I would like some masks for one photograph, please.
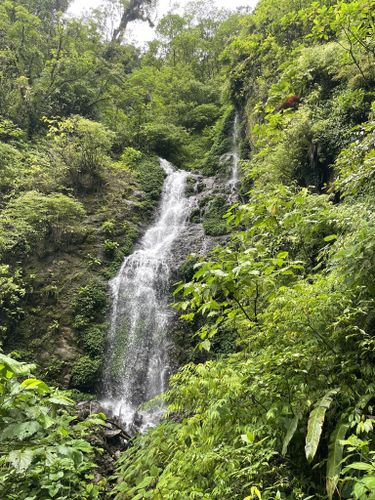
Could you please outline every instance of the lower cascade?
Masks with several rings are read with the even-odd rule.
[[[169,281],[172,258],[171,252],[173,245],[178,239],[185,226],[189,213],[189,204],[185,194],[185,187],[188,173],[174,168],[168,161],[161,159],[160,163],[167,175],[165,180],[159,214],[155,222],[146,232],[134,253],[126,257],[118,274],[110,283],[113,299],[110,326],[108,337],[107,369],[104,375],[104,399],[103,404],[109,413],[120,418],[123,423],[129,427],[135,426],[142,431],[158,422],[163,409],[161,404],[153,403],[149,409],[139,410],[141,404],[149,401],[165,390],[170,371],[168,327],[173,315],[168,305],[170,298],[170,285]]]

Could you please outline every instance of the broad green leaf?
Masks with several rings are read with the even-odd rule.
[[[289,253],[288,251],[281,251],[283,252],[279,252],[276,256],[276,259],[281,259],[283,260],[288,257]]]
[[[71,406],[75,403],[70,398],[60,395],[58,396],[54,396],[48,399],[50,400],[47,400],[51,403],[58,405],[67,406]]]
[[[37,388],[39,393],[43,393],[48,392],[51,390],[50,389],[47,384],[46,384],[40,380],[34,378],[30,378],[22,382],[21,386],[27,389],[33,389]]]
[[[136,489],[142,489],[148,487],[154,481],[154,477],[150,476],[146,476],[137,487]]]
[[[255,439],[255,435],[251,432],[247,432],[246,434],[242,434],[241,436],[241,440],[245,443],[247,444],[251,444],[253,443]]]
[[[368,475],[361,478],[361,481],[371,493],[375,491],[375,474],[373,473],[370,475]]]
[[[335,234],[331,234],[333,235],[326,236],[324,239],[325,242],[329,242],[333,241],[337,239],[337,235]]]
[[[371,472],[375,473],[375,466],[369,463],[363,462],[354,462],[346,467],[346,469],[360,470],[363,471]]]
[[[288,446],[295,433],[297,429],[298,423],[300,418],[300,414],[298,414],[294,416],[294,417],[291,421],[284,439],[282,450],[282,455],[285,456],[287,451]]]
[[[31,421],[18,424],[11,424],[6,427],[1,434],[1,439],[5,440],[10,439],[17,439],[21,441],[32,436],[38,432],[41,428],[40,424],[36,421]]]
[[[214,269],[216,270],[212,270],[211,273],[212,274],[215,276],[221,277],[225,277],[229,275],[228,274],[219,269]]]
[[[28,469],[32,462],[34,455],[34,451],[30,449],[26,449],[22,450],[14,450],[9,453],[8,462],[15,468],[18,473],[23,473]]]
[[[343,455],[344,445],[342,442],[345,438],[345,436],[349,427],[349,423],[340,422],[332,433],[330,439],[326,473],[326,489],[329,500],[332,499],[336,489],[342,466],[341,464]]]
[[[211,344],[210,340],[207,339],[205,340],[199,344],[199,348],[202,352],[203,349],[210,352]]]
[[[262,496],[260,491],[257,487],[253,486],[252,488],[251,486],[251,498],[258,498],[258,500],[262,500]]]
[[[320,440],[321,435],[326,412],[332,403],[333,397],[339,391],[336,389],[327,392],[325,396],[317,403],[315,407],[310,414],[308,425],[306,438],[305,451],[306,457],[309,462],[313,460],[316,454]]]
[[[2,366],[3,367],[1,371],[5,369],[11,372],[16,375],[28,375],[31,371],[35,369],[35,364],[28,364],[19,362],[1,353],[0,354],[0,370]]]

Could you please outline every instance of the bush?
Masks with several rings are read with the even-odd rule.
[[[183,125],[190,129],[197,131],[201,131],[208,126],[212,126],[219,117],[220,113],[220,108],[215,104],[202,104],[197,106],[196,106],[182,119]]]
[[[1,337],[6,334],[9,327],[14,324],[14,322],[22,316],[23,310],[20,304],[26,293],[26,289],[22,280],[20,271],[11,272],[9,265],[0,265],[0,345],[1,343]]]
[[[22,156],[19,151],[9,144],[1,143],[0,141],[0,192],[4,193],[10,190],[14,185],[19,175],[22,168]]]
[[[106,334],[105,336],[106,328],[99,325],[100,326],[95,325],[95,326],[90,327],[85,330],[81,332],[80,336],[84,349],[86,353],[93,357],[102,356],[104,352]]]
[[[142,160],[143,154],[139,151],[135,149],[130,147],[126,147],[123,151],[120,157],[120,161],[130,167],[134,167]]]
[[[104,242],[104,250],[107,257],[112,259],[116,256],[116,252],[119,247],[119,243],[116,243],[118,242],[107,239]]]
[[[234,122],[234,111],[232,107],[229,107],[223,111],[223,116],[219,119],[214,128],[214,142],[210,150],[207,154],[203,162],[202,168],[204,175],[215,175],[222,172],[223,169],[220,164],[220,157],[224,154],[230,152],[232,147],[232,138]]]
[[[226,199],[222,197],[216,197],[209,201],[206,206],[204,210],[203,217],[203,226],[205,231],[207,235],[214,236],[220,236],[228,233],[228,227],[226,222],[223,218],[227,211],[229,207],[226,202]]]
[[[71,373],[71,386],[76,389],[80,390],[84,392],[95,392],[99,378],[100,373],[101,363],[100,359],[93,359],[88,356],[81,356],[76,362],[73,367]]]
[[[160,165],[159,159],[154,156],[147,156],[143,155],[141,159],[134,162],[131,168],[137,179],[143,192],[145,193],[146,201],[145,206],[146,210],[153,210],[159,202],[165,175],[165,174]]]
[[[114,134],[101,124],[78,116],[74,116],[61,122],[55,121],[50,121],[49,137],[53,139],[55,147],[54,151],[61,164],[66,173],[68,184],[78,191],[87,192],[94,191],[98,189],[101,183],[105,168],[109,161],[108,154],[112,145]]]
[[[25,135],[23,131],[19,128],[10,120],[0,117],[0,141],[7,142],[17,142],[25,139]]]
[[[74,411],[74,402],[68,397],[69,393],[50,388],[43,381],[33,378],[31,372],[34,367],[17,361],[0,353],[0,384],[3,401],[0,412],[0,444],[1,448],[0,467],[0,497],[4,499],[25,498],[68,498],[74,500],[86,498],[95,499],[99,498],[99,485],[91,483],[92,474],[96,466],[93,462],[95,455],[93,446],[86,440],[88,435],[94,426],[105,425],[101,415],[92,416],[78,423]]]
[[[182,164],[186,155],[185,148],[189,141],[189,137],[185,129],[170,123],[150,123],[143,125],[140,134],[140,138],[143,144],[147,146],[149,150],[179,166]]]
[[[106,220],[108,221],[103,222],[102,226],[101,224],[101,229],[105,234],[105,235],[109,236],[113,235],[113,234],[115,227],[115,223],[112,221]]]
[[[0,214],[0,255],[5,253],[25,257],[32,251],[42,254],[47,250],[52,251],[62,245],[66,245],[75,238],[83,234],[82,220],[84,215],[84,210],[81,204],[66,195],[58,194],[45,195],[35,191],[29,191],[12,200]]]
[[[92,279],[88,284],[79,288],[73,301],[73,307],[76,314],[75,321],[75,327],[79,329],[83,325],[94,321],[98,319],[101,319],[105,312],[108,302],[108,298],[106,284],[99,279]]]

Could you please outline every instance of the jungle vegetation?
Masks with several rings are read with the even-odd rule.
[[[68,0],[2,0],[0,10],[0,497],[6,499],[247,499],[375,499],[375,446],[374,442],[375,228],[375,71],[374,0],[260,0],[253,12],[219,10],[209,1],[190,3],[183,14],[169,13],[156,26],[156,37],[144,51],[126,42],[126,26],[134,19],[150,20],[151,1],[123,0],[120,23],[110,22],[118,0],[111,0],[84,20],[67,17]],[[235,112],[241,123],[241,184],[238,202],[224,210],[220,200],[211,200],[204,223],[208,235],[226,234],[226,242],[203,258],[192,256],[174,291],[174,305],[181,318],[183,339],[191,359],[176,372],[164,397],[167,412],[159,425],[136,439],[120,457],[113,477],[98,475],[101,450],[89,436],[105,425],[105,414],[77,419],[74,400],[95,393],[102,367],[109,300],[106,285],[154,213],[164,177],[158,162],[159,155],[186,169],[223,179],[220,156],[229,150]]]

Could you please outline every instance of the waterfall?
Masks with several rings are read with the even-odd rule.
[[[184,193],[188,173],[174,168],[168,161],[161,159],[160,163],[167,175],[164,184],[160,210],[156,221],[147,231],[141,240],[138,248],[130,256],[126,257],[118,274],[110,283],[113,300],[110,325],[108,337],[107,367],[104,376],[104,399],[103,404],[110,413],[119,417],[128,427],[138,420],[138,426],[143,430],[157,422],[163,409],[155,404],[151,409],[139,411],[139,405],[148,401],[164,391],[170,371],[169,354],[168,325],[173,315],[167,304],[170,300],[170,285],[169,280],[172,248],[185,226],[189,211],[189,205]]]
[[[240,121],[238,112],[236,112],[234,121],[232,137],[232,149],[230,155],[231,155],[232,171],[231,177],[227,184],[233,194],[237,187],[239,179],[239,175],[238,168],[240,157],[240,132],[241,134],[240,125]]]

